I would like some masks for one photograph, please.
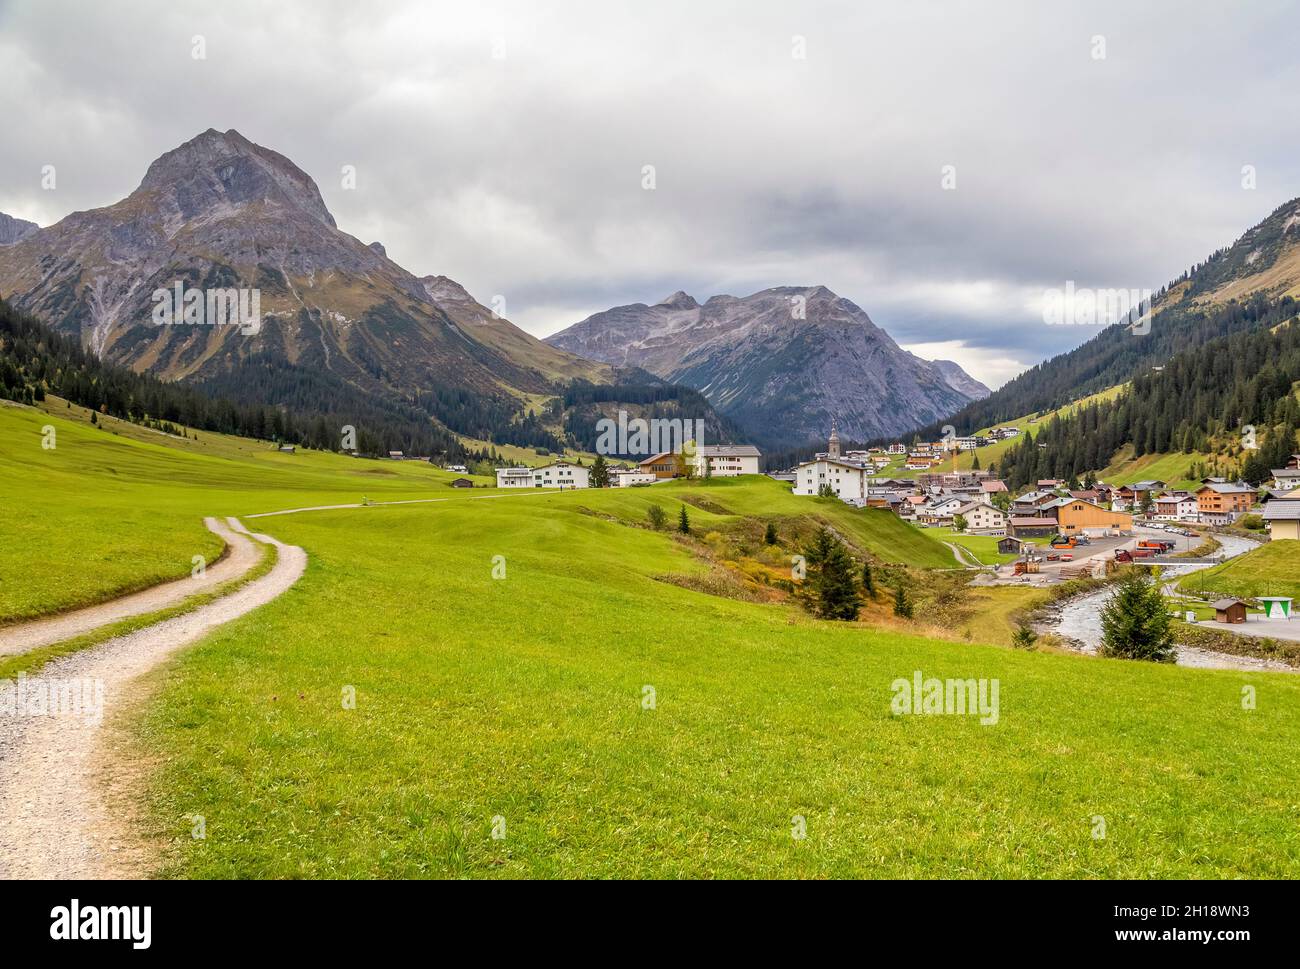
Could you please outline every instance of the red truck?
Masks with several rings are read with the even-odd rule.
[[[1159,540],[1143,539],[1138,542],[1138,549],[1151,549],[1157,552],[1163,552],[1173,548],[1175,543],[1165,540]]]

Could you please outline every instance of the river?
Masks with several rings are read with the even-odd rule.
[[[1074,599],[1062,605],[1056,615],[1042,624],[1044,630],[1056,633],[1080,644],[1080,651],[1087,654],[1096,654],[1102,642],[1101,614],[1106,603],[1115,592],[1111,587],[1101,591]],[[1294,668],[1277,661],[1212,652],[1180,645],[1177,649],[1177,664],[1190,667],[1246,670],[1251,671],[1262,670],[1296,672]],[[1257,547],[1256,543],[1236,536],[1215,534],[1221,546],[1217,554],[1231,558]],[[1205,565],[1189,565],[1161,569],[1163,580],[1167,583],[1180,576],[1211,566]]]

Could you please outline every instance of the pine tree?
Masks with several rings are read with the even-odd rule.
[[[1017,625],[1017,627],[1012,636],[1012,644],[1014,648],[1029,650],[1033,649],[1036,641],[1038,637],[1028,622],[1022,619]]]
[[[767,545],[773,545],[777,544],[778,539],[776,530],[774,524],[769,522],[766,527],[764,540]]]
[[[689,534],[691,529],[689,520],[685,505],[683,504],[680,509],[678,528],[679,532],[683,534]]]
[[[603,455],[598,455],[590,468],[589,473],[592,487],[599,488],[604,488],[609,486],[609,470]]]
[[[1159,587],[1145,570],[1133,569],[1121,579],[1114,594],[1103,609],[1101,623],[1103,632],[1102,655],[1160,662],[1172,662],[1176,656],[1170,626],[1170,618]]]
[[[862,586],[867,596],[874,599],[875,595],[875,588],[871,565],[869,562],[864,562],[862,569]]]
[[[908,598],[904,583],[900,580],[895,589],[895,597],[893,609],[894,615],[910,619],[913,615],[913,608],[911,603]]]
[[[853,561],[843,543],[823,527],[818,531],[811,546],[805,549],[804,556],[811,572],[809,584],[816,614],[823,618],[850,621],[856,619],[861,603],[858,593]]]

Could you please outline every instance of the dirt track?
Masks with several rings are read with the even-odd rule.
[[[203,575],[168,582],[110,601],[45,618],[0,629],[0,656],[19,654],[42,646],[67,640],[113,622],[177,605],[190,595],[215,588],[226,581],[246,573],[261,558],[257,546],[220,519],[205,518],[207,528],[226,542],[227,554],[205,568]]]
[[[178,617],[54,661],[21,684],[27,697],[56,688],[70,692],[84,686],[91,709],[54,715],[29,709],[28,715],[9,715],[0,707],[0,878],[110,878],[140,874],[142,850],[123,815],[109,808],[100,779],[105,721],[129,699],[132,682],[208,632],[265,604],[289,589],[303,573],[308,558],[301,548],[283,544],[262,534],[251,537],[278,548],[278,560],[270,572],[226,596]],[[224,528],[226,540],[256,549],[244,536],[250,534],[236,519],[228,519]],[[102,716],[94,716],[93,708],[102,697]]]

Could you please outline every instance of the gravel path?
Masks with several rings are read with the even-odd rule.
[[[984,568],[984,566],[973,553],[958,544],[945,541],[943,543],[952,551],[959,565],[968,568]]]
[[[106,878],[138,873],[145,853],[121,811],[110,808],[103,782],[105,767],[118,771],[103,747],[109,718],[131,699],[131,683],[175,653],[219,626],[269,602],[291,587],[304,572],[307,558],[303,550],[256,533],[251,537],[278,548],[278,560],[271,571],[227,596],[180,616],[51,662],[38,675],[7,685],[14,703],[27,698],[26,715],[10,715],[0,691],[0,878]],[[39,712],[31,696],[51,697],[57,689],[61,713]],[[226,530],[235,545],[250,534],[236,519],[227,519]],[[78,709],[74,703],[79,697],[87,701]]]
[[[220,520],[209,517],[204,520],[207,528],[226,542],[227,553],[205,568],[202,577],[190,577],[165,583],[100,604],[0,629],[0,656],[19,654],[46,645],[74,638],[106,624],[177,605],[190,595],[214,588],[228,580],[242,575],[257,564],[261,554],[255,544]]]

